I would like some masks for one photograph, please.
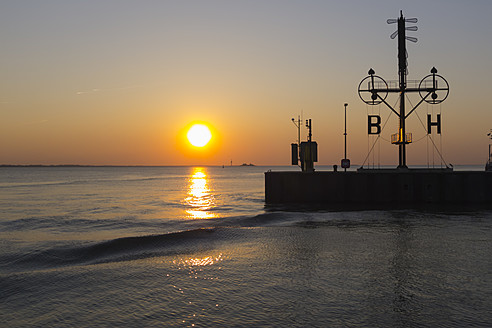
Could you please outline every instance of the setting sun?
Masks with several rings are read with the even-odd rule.
[[[203,147],[208,144],[212,137],[210,130],[206,125],[202,124],[195,124],[188,130],[187,137],[189,141],[193,146],[198,147]]]

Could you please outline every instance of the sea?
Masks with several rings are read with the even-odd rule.
[[[0,167],[0,327],[492,327],[492,211],[485,209],[439,209],[345,210],[269,207],[264,203],[264,172],[268,170],[289,170],[295,168],[283,167],[236,166],[232,167]]]

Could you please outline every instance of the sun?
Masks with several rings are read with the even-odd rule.
[[[198,147],[203,147],[207,145],[211,139],[212,135],[210,130],[206,125],[202,124],[195,124],[188,130],[187,135],[188,140],[193,146]]]

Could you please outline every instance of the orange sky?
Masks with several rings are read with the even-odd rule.
[[[290,143],[296,142],[297,132],[290,119],[303,111],[305,118],[313,118],[313,139],[319,143],[319,164],[338,164],[343,155],[343,104],[348,102],[348,154],[353,163],[362,164],[368,152],[367,119],[368,110],[380,111],[384,121],[390,113],[386,108],[368,108],[357,96],[357,87],[371,66],[388,81],[397,79],[396,41],[388,38],[396,26],[386,24],[386,18],[396,18],[401,8],[407,17],[418,17],[418,44],[408,44],[409,80],[421,80],[434,65],[451,85],[450,97],[440,106],[422,105],[417,112],[424,122],[428,111],[441,112],[443,119],[443,135],[435,141],[441,146],[446,162],[456,164],[481,164],[485,161],[488,141],[486,134],[492,127],[492,114],[489,103],[489,80],[492,75],[492,45],[490,41],[492,3],[487,1],[462,2],[458,1],[407,1],[301,2],[289,1],[249,2],[210,1],[204,2],[153,2],[89,1],[74,3],[47,0],[42,2],[9,2],[0,4],[1,37],[4,50],[0,61],[2,76],[0,95],[0,164],[185,165],[212,165],[254,163],[260,165],[290,165]],[[408,164],[426,164],[430,147],[416,115],[409,119],[408,128],[416,142],[408,147]],[[210,145],[198,151],[183,141],[183,131],[194,121],[207,122],[215,133]],[[383,140],[377,148],[381,152],[372,160],[387,164],[398,164],[398,148]],[[398,127],[394,114],[382,135],[387,141]],[[388,98],[392,105],[397,98]]]

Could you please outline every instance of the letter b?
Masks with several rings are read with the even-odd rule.
[[[379,134],[381,133],[381,129],[380,122],[381,124],[381,119],[379,115],[368,115],[368,134]],[[374,117],[375,121],[373,119]],[[375,127],[375,132],[374,130]]]

